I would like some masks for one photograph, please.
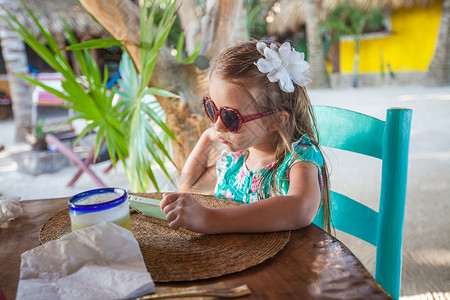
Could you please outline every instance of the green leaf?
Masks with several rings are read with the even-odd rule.
[[[28,81],[33,84],[41,87],[45,90],[54,95],[62,99],[66,100],[70,100],[70,98],[60,91],[47,85],[43,83],[38,81],[19,73],[14,73],[18,76]]]
[[[200,50],[201,40],[198,40],[196,44],[193,52],[184,62],[185,64],[189,64],[194,63],[195,60],[198,56],[200,52]]]
[[[78,50],[74,50],[74,53],[79,66],[83,74],[88,74],[88,70],[84,56],[82,52]],[[67,38],[70,44],[72,45],[76,43],[76,41],[75,37],[70,29],[70,28],[64,19],[63,20],[64,24],[67,34]]]
[[[43,27],[38,20],[29,7],[24,3],[23,3],[26,10],[32,19],[35,24],[38,28],[45,39],[48,46],[53,52],[55,54],[55,58],[61,62],[61,66],[66,70],[70,69],[70,65],[65,58],[64,54],[60,51],[59,52],[58,46],[52,35],[47,28]]]
[[[168,135],[173,139],[176,141],[176,137],[174,135],[167,126],[164,122],[162,122],[158,115],[150,108],[144,105],[143,107],[142,105],[142,109],[149,118],[154,122]]]
[[[110,39],[97,39],[91,40],[84,42],[75,44],[71,44],[71,45],[66,47],[66,50],[77,50],[98,49],[105,49],[113,46],[117,46],[122,47],[122,42],[112,38],[108,38]]]
[[[184,42],[184,36],[185,38],[184,32],[182,32],[178,40],[176,49],[177,53],[175,57],[177,61],[185,64],[189,64],[193,63],[198,56],[200,51],[201,40],[198,40],[195,46],[193,53],[183,61],[182,57]]]
[[[152,56],[144,66],[141,72],[141,85],[138,92],[138,95],[142,94],[149,82],[157,59],[159,54],[159,52],[157,52],[152,54]]]
[[[143,64],[148,60],[151,53],[152,44],[153,38],[153,34],[154,18],[156,5],[154,2],[152,5],[150,1],[145,0],[141,11],[140,30],[141,28],[140,35],[140,45],[141,67],[141,71],[143,68]],[[151,4],[151,9],[149,10],[147,6]]]
[[[179,98],[179,96],[173,93],[166,90],[152,87],[150,88],[146,88],[143,93],[143,95],[149,94],[150,95],[157,95],[167,97],[172,97]]]
[[[81,139],[89,133],[93,131],[96,127],[95,125],[91,124],[87,124],[87,125],[77,137],[73,143],[73,144],[77,144]]]
[[[177,52],[176,57],[175,57],[178,62],[182,62],[182,53],[184,44],[184,40],[185,36],[184,31],[183,31],[180,36],[178,40],[176,50]]]
[[[124,51],[121,61],[119,65],[119,71],[121,75],[121,79],[118,80],[118,85],[124,90],[121,94],[125,99],[129,99],[136,100],[139,87],[138,79],[138,75],[134,65],[131,59],[128,54]]]
[[[153,144],[154,143],[159,149],[165,157],[169,159],[172,163],[173,162],[170,156],[170,155],[165,148],[164,144],[158,137],[153,130],[147,125],[143,125],[146,129],[146,134],[151,136],[153,141],[154,142],[150,144],[147,144],[147,148],[151,153],[156,162],[160,161],[159,157],[154,149]]]
[[[100,126],[96,134],[96,138],[94,155],[94,159],[96,159],[98,157],[100,150],[102,144],[104,140],[104,136],[105,128],[101,127]],[[109,153],[110,157],[114,157],[114,153]]]
[[[3,19],[10,25],[10,27],[14,30],[26,41],[29,46],[55,70],[61,72],[61,69],[58,64],[54,54],[44,45],[22,24],[7,10],[5,9],[11,19],[11,21],[6,18]]]

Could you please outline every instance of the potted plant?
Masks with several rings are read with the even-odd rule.
[[[26,136],[27,141],[31,145],[32,149],[32,150],[39,151],[44,151],[48,149],[47,144],[45,140],[45,136],[50,133],[54,133],[54,129],[50,130],[46,130],[44,126],[45,121],[45,117],[41,117],[37,123],[30,131]]]
[[[148,101],[148,95],[158,95],[168,97],[177,97],[173,93],[157,88],[148,86],[158,55],[168,36],[175,19],[176,1],[169,1],[159,24],[154,24],[156,11],[155,6],[146,0],[141,8],[140,55],[140,75],[120,42],[114,39],[94,40],[76,46],[77,42],[66,23],[67,38],[72,47],[68,47],[75,55],[84,77],[83,83],[77,77],[62,51],[46,28],[42,27],[30,9],[24,5],[33,21],[44,37],[45,44],[36,37],[7,10],[9,18],[4,18],[9,25],[22,36],[25,42],[55,70],[64,76],[62,83],[63,92],[20,74],[16,74],[66,101],[65,107],[74,111],[76,115],[68,120],[81,119],[85,120],[87,125],[81,133],[75,143],[86,134],[95,132],[96,136],[95,155],[99,153],[101,145],[105,140],[113,164],[120,160],[123,164],[125,171],[134,191],[145,192],[150,181],[159,190],[156,178],[151,166],[156,163],[166,176],[171,177],[164,164],[168,160],[173,162],[167,147],[168,143],[164,143],[165,136],[177,140],[158,114],[158,101]],[[115,106],[113,99],[118,90],[109,90],[106,86],[108,69],[101,71],[89,53],[88,48],[106,48],[111,46],[121,46],[124,52],[122,67],[128,76],[122,76],[122,84],[127,88],[122,94],[123,99]]]

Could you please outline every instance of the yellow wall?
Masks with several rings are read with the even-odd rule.
[[[386,64],[390,63],[393,70],[403,72],[422,72],[427,70],[433,56],[438,34],[442,5],[442,1],[436,1],[428,7],[417,6],[412,8],[404,8],[393,11],[391,17],[393,34],[383,37],[365,40],[361,40],[360,47],[360,53],[359,72],[380,72],[381,66],[383,60],[385,72],[387,72]],[[353,66],[354,44],[352,41],[340,41],[340,61],[341,73],[351,73]]]

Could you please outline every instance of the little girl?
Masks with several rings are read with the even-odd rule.
[[[329,231],[329,209],[326,165],[316,140],[317,133],[311,104],[304,86],[312,81],[304,75],[309,74],[309,64],[304,59],[304,54],[293,50],[288,42],[281,45],[264,41],[243,43],[225,50],[217,58],[210,74],[209,96],[203,99],[204,109],[213,126],[204,131],[186,162],[181,175],[179,189],[183,193],[165,194],[160,205],[173,229],[182,228],[201,233],[250,232],[266,232],[298,229],[311,224],[320,206],[323,206],[325,229]],[[236,207],[218,208],[206,208],[196,201],[188,192],[205,192],[213,188],[215,196],[242,202],[247,204]],[[219,156],[215,166],[207,166],[209,151],[217,140],[226,147]]]

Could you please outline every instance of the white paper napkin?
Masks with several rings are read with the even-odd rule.
[[[23,253],[21,257],[20,279],[16,299],[119,299],[137,297],[145,294],[154,293],[155,289],[153,281],[150,274],[147,270],[138,244],[131,232],[115,224],[107,222],[102,223],[80,230],[75,231],[59,239],[52,241]]]
[[[0,228],[7,228],[9,224],[10,223],[8,222],[13,220],[20,215],[23,211],[19,201],[21,197],[15,196],[4,196],[0,197]]]

